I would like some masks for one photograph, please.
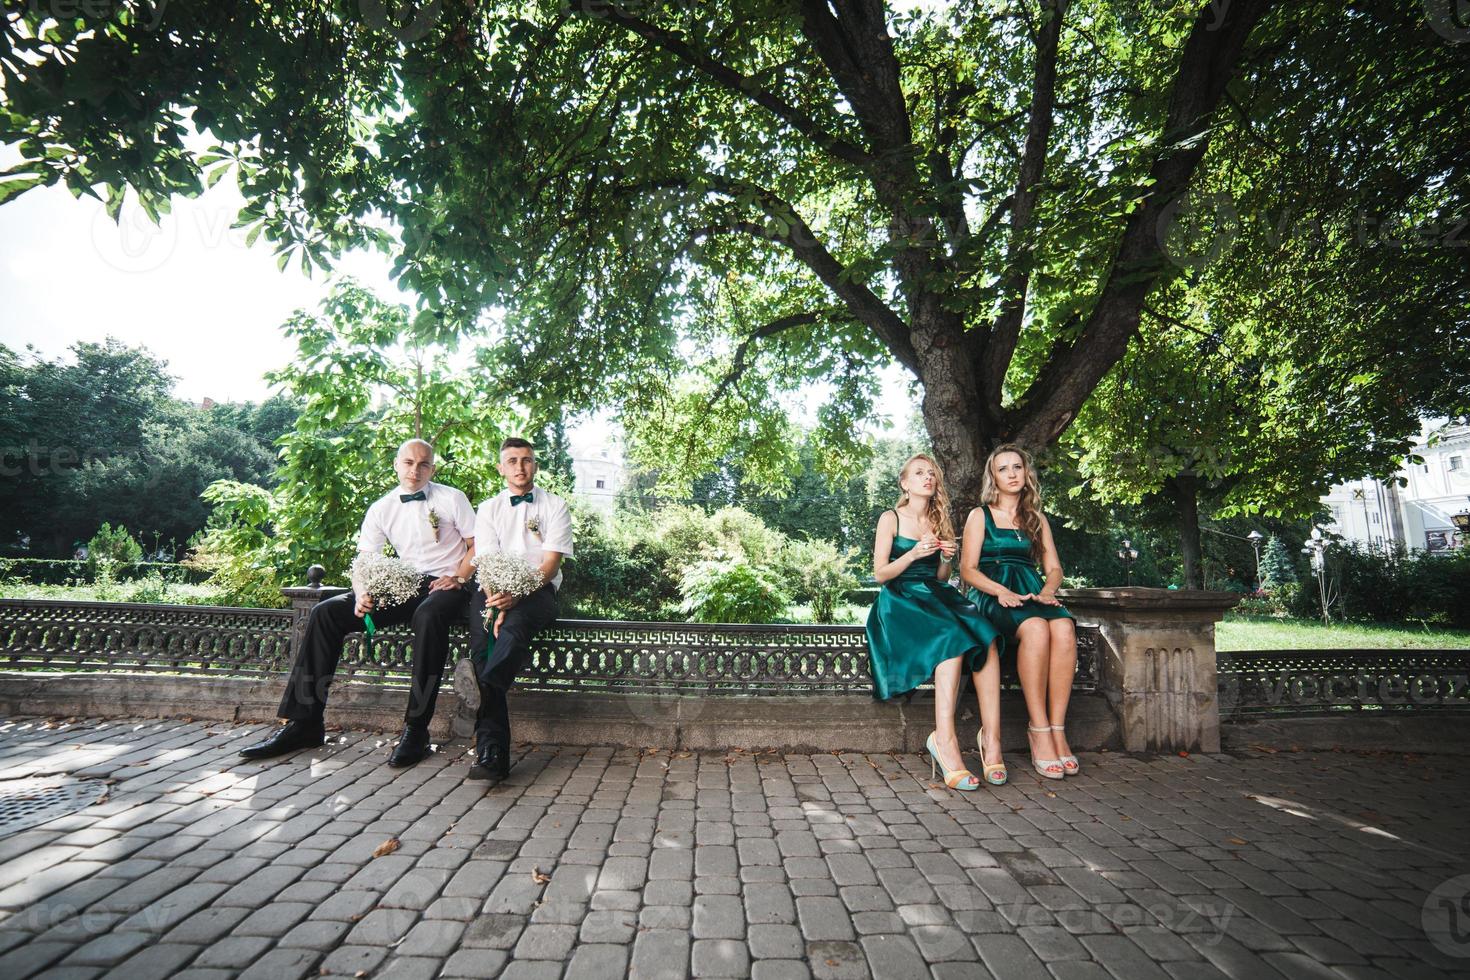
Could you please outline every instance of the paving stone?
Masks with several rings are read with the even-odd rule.
[[[639,917],[636,913],[625,910],[594,910],[587,913],[580,923],[579,943],[591,945],[630,943],[638,926]]]
[[[847,910],[838,899],[814,896],[797,898],[796,902],[799,924],[804,937],[809,941],[850,941],[856,939]]]
[[[740,898],[728,895],[701,895],[695,898],[693,905],[693,936],[697,939],[743,939],[745,934],[745,914]]]
[[[468,947],[502,950],[509,950],[513,948],[528,923],[527,917],[509,914],[483,914],[470,922],[462,936],[461,945]]]
[[[253,964],[272,946],[272,941],[264,937],[238,937],[232,936],[223,939],[204,949],[194,962],[194,966],[204,968],[216,967],[238,969],[244,964]]]
[[[752,965],[751,980],[808,980],[813,975],[805,962],[798,960],[758,960]]]
[[[327,919],[304,921],[295,926],[280,939],[278,945],[283,948],[297,948],[326,952],[336,947],[352,928],[352,923]]]
[[[576,948],[564,974],[565,980],[602,980],[623,976],[627,970],[630,954],[627,942],[615,943],[584,943]]]
[[[697,977],[748,977],[750,972],[750,961],[749,952],[744,942],[736,939],[696,939],[692,945],[691,958],[693,975]]]
[[[689,970],[691,940],[687,933],[679,930],[665,929],[649,929],[638,934],[634,941],[629,976],[638,980],[684,980]]]
[[[855,942],[835,941],[817,941],[807,943],[807,959],[813,977],[823,980],[868,980],[871,976],[862,947]]]
[[[449,957],[442,969],[442,976],[457,978],[482,978],[489,980],[500,975],[509,957],[505,951],[488,949],[462,949]]]
[[[325,974],[340,974],[348,976],[367,975],[377,968],[387,956],[388,951],[385,947],[376,945],[345,945],[337,948],[327,955],[321,966],[321,971]]]
[[[156,937],[148,933],[137,931],[127,932],[115,931],[99,937],[78,948],[66,958],[67,965],[84,965],[111,966],[117,964],[154,941]]]
[[[577,939],[578,931],[576,926],[568,924],[538,924],[532,923],[523,931],[514,949],[513,956],[515,960],[566,960]]]
[[[919,980],[930,976],[929,966],[914,941],[910,937],[899,935],[867,935],[860,941],[872,976],[886,980]]]
[[[247,936],[254,935],[276,938],[283,936],[292,928],[311,913],[314,907],[306,903],[268,903],[253,912],[234,929],[234,934]]]
[[[197,956],[200,951],[199,946],[158,943],[138,952],[103,976],[109,980],[136,980],[140,977],[165,977],[175,973]]]

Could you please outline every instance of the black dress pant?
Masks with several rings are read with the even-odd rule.
[[[412,686],[404,721],[410,725],[426,728],[432,718],[448,652],[450,626],[462,621],[472,596],[468,588],[429,591],[427,577],[418,595],[404,603],[374,610],[371,614],[377,629],[410,622],[413,630]],[[318,603],[310,613],[301,650],[297,654],[278,713],[280,717],[293,720],[322,719],[328,692],[348,634],[364,629],[364,620],[355,614],[356,597],[350,592]]]
[[[499,635],[494,638],[489,657],[477,662],[481,700],[476,722],[477,741],[490,740],[507,746],[511,740],[507,693],[526,658],[532,637],[555,621],[560,611],[555,589],[549,583],[520,601],[507,612],[500,613],[502,620]],[[479,590],[474,601],[471,632],[472,651],[479,656],[490,642],[490,632],[484,625],[485,595]]]

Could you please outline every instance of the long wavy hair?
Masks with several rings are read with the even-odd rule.
[[[940,538],[946,540],[952,540],[956,537],[950,511],[950,501],[941,467],[930,455],[922,453],[918,453],[911,456],[904,464],[899,473],[899,480],[901,491],[896,507],[901,507],[909,501],[908,491],[902,491],[901,485],[913,462],[922,460],[929,463],[934,469],[936,476],[934,493],[930,499],[925,517],[933,533]]]
[[[985,463],[982,482],[981,501],[983,505],[992,505],[999,501],[1000,493],[994,473],[994,464],[998,457],[1007,453],[1016,453],[1022,461],[1024,472],[1024,483],[1019,495],[1016,510],[1016,526],[1027,536],[1031,558],[1040,567],[1044,562],[1044,553],[1039,482],[1029,453],[1019,445],[1008,443],[996,447],[990,454]]]

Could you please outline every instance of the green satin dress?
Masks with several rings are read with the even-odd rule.
[[[984,506],[985,522],[985,535],[978,564],[979,570],[986,576],[1019,594],[1033,594],[1041,591],[1046,584],[1030,555],[1029,537],[1019,529],[998,529],[988,506]],[[1020,607],[1009,608],[1002,606],[995,597],[971,587],[967,595],[980,611],[1002,634],[1002,654],[1007,649],[1014,651],[1017,646],[1017,629],[1027,618],[1040,617],[1048,620],[1074,618],[1063,606],[1050,606],[1028,599]]]
[[[966,656],[966,670],[977,670],[984,664],[990,644],[998,639],[998,632],[956,588],[937,578],[941,555],[937,552],[912,562],[900,575],[883,584],[869,613],[866,628],[875,698],[883,700],[906,694],[930,679],[939,663],[957,656]],[[899,559],[919,542],[914,539],[895,534],[888,560]]]

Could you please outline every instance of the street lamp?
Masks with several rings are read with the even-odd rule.
[[[1117,551],[1117,555],[1123,562],[1125,566],[1125,572],[1127,585],[1131,586],[1131,568],[1133,563],[1139,556],[1138,551],[1132,547],[1129,539],[1123,539],[1120,549]]]
[[[1312,570],[1318,581],[1324,626],[1330,624],[1327,605],[1326,571],[1325,554],[1330,543],[1322,535],[1318,528],[1313,527],[1310,537],[1302,549],[1302,553],[1310,556]]]
[[[1259,592],[1262,587],[1260,568],[1260,547],[1265,538],[1258,530],[1252,530],[1245,538],[1251,545],[1253,549],[1255,560],[1255,572],[1256,590]]]

